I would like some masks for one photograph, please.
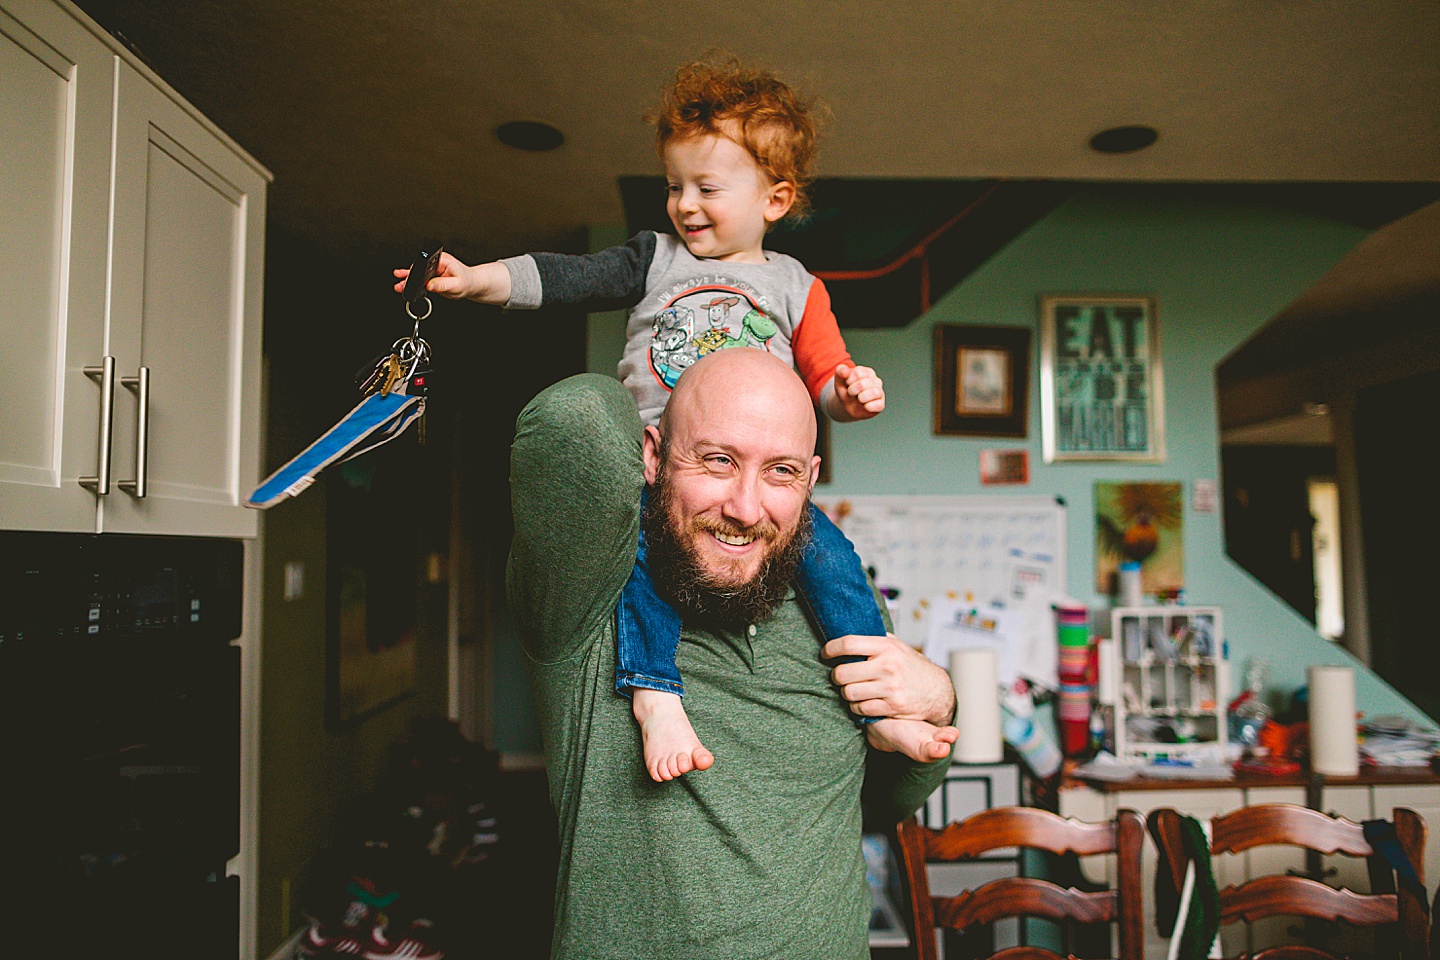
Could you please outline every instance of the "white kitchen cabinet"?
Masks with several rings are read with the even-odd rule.
[[[1423,880],[1430,891],[1437,891],[1437,881],[1440,877],[1440,788],[1411,785],[1376,786],[1373,790],[1374,816],[1389,819],[1394,808],[1403,807],[1413,810],[1423,818],[1427,828],[1423,872]]]
[[[258,480],[262,277],[267,172],[75,8],[62,0],[0,0],[0,152],[7,175],[0,184],[0,280],[6,292],[0,320],[0,341],[9,370],[0,382],[0,529],[254,537],[259,522],[242,502]]]

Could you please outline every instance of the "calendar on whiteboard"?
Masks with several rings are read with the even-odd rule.
[[[897,635],[919,649],[948,624],[937,622],[936,617],[954,618],[958,626],[975,618],[975,612],[1003,611],[1002,623],[1001,680],[1010,680],[1016,673],[1051,687],[1056,683],[1056,636],[1052,603],[1065,595],[1065,509],[1052,497],[1017,496],[911,496],[859,495],[816,498],[816,502],[850,539],[880,587],[898,591],[890,605]]]

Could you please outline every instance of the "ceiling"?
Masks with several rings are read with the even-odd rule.
[[[1169,3],[1074,0],[905,0],[898,2],[574,0],[502,3],[491,0],[245,0],[79,0],[82,5],[275,174],[269,209],[272,223],[300,238],[337,251],[391,251],[439,241],[472,260],[574,242],[585,225],[625,223],[619,179],[658,171],[645,114],[676,65],[720,47],[769,66],[824,100],[831,111],[820,161],[824,177],[1148,181],[1440,181],[1440,10],[1431,0],[1197,0]],[[552,153],[527,153],[499,144],[492,131],[510,120],[541,120],[564,131],[566,143]],[[1158,128],[1159,142],[1138,154],[1102,156],[1086,146],[1099,129],[1134,122]]]

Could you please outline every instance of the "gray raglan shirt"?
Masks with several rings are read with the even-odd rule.
[[[824,284],[792,257],[767,250],[765,264],[737,263],[695,258],[677,237],[643,231],[622,245],[587,255],[536,253],[503,260],[511,275],[511,296],[506,309],[531,309],[554,304],[580,305],[592,310],[629,308],[625,350],[617,373],[636,400],[644,424],[656,423],[679,376],[696,360],[715,350],[743,346],[763,348],[797,369],[817,403],[827,410],[836,365],[852,362],[840,334]]]

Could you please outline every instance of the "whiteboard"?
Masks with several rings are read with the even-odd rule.
[[[925,648],[936,607],[951,609],[959,603],[1012,611],[1009,661],[1015,663],[1019,673],[1047,686],[1055,687],[1056,634],[1052,604],[1065,595],[1066,521],[1064,504],[1052,497],[1022,496],[818,496],[815,501],[846,534],[880,587],[900,591],[890,605],[897,635],[915,648]]]

